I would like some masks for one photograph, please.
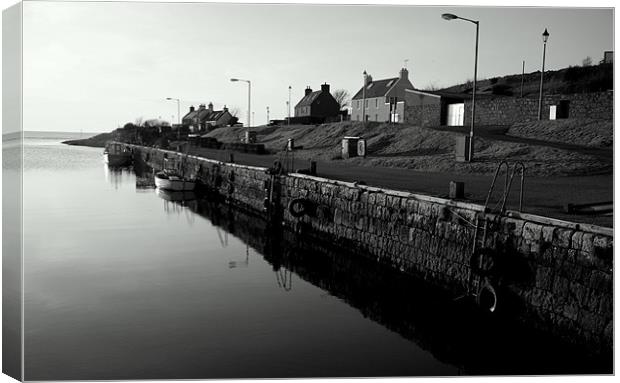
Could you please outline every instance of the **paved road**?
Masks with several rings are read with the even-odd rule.
[[[341,162],[327,162],[317,161],[317,176],[346,181],[364,181],[368,185],[443,197],[448,197],[449,181],[461,181],[465,183],[465,196],[468,201],[484,204],[492,179],[492,175],[476,175],[441,173],[430,173],[406,169],[356,166]],[[613,175],[602,175],[567,177],[526,178],[524,190],[524,212],[573,221],[608,226],[613,226],[613,216],[600,217],[577,215],[570,215],[563,213],[563,207],[569,203],[588,203],[613,201]],[[259,155],[233,152],[235,163],[248,165],[270,167],[278,155]],[[227,162],[232,152],[212,149],[194,148],[190,153]],[[518,181],[516,176],[507,208],[517,209],[518,205]],[[308,160],[297,160],[294,165],[296,169],[309,167]],[[498,188],[496,198],[492,201],[496,201],[502,188]],[[503,184],[503,176],[498,182],[498,186]]]

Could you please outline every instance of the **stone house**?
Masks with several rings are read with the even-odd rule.
[[[399,73],[398,77],[379,80],[373,80],[371,75],[366,75],[365,84],[353,97],[351,103],[351,121],[364,121],[363,115],[365,110],[365,121],[392,122],[399,122],[401,123],[405,121],[405,89],[415,89],[408,77],[408,69],[402,68]]]
[[[198,109],[195,109],[193,105],[189,108],[189,112],[182,118],[182,125],[189,128],[190,132],[202,132],[214,129],[215,128],[229,125],[236,123],[236,118],[232,116],[225,105],[221,111],[214,110],[212,103],[208,103],[208,107],[203,104],[200,104]]]
[[[294,112],[295,119],[326,120],[330,118],[336,118],[339,114],[340,108],[338,103],[330,92],[330,85],[326,83],[321,85],[321,91],[314,91],[309,87],[306,88],[303,98],[295,105]]]

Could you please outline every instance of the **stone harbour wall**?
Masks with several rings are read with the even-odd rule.
[[[568,340],[575,339],[596,348],[611,349],[613,328],[613,231],[609,229],[514,213],[512,217],[485,214],[488,224],[485,247],[491,250],[494,265],[486,278],[498,294],[497,310],[523,319]],[[327,234],[347,247],[362,250],[381,262],[451,291],[457,296],[467,290],[470,279],[472,250],[476,222],[482,211],[482,206],[425,196],[293,174],[285,180],[287,195],[283,197],[284,204],[295,198],[304,198],[314,202],[320,214],[299,219],[318,233]],[[285,211],[285,223],[298,220]]]
[[[481,286],[490,286],[497,298],[496,314],[519,318],[536,328],[585,346],[594,352],[612,352],[613,334],[613,230],[514,212],[502,215],[483,213],[483,206],[417,194],[401,192],[298,174],[272,176],[263,168],[239,165],[185,155],[182,165],[186,175],[195,176],[203,186],[218,193],[224,200],[255,212],[264,212],[266,190],[273,190],[273,204],[270,214],[301,235],[330,242],[353,251],[407,274],[413,275],[458,297],[469,291],[476,293]],[[165,154],[169,158],[180,158],[176,152],[133,146],[141,159],[156,169],[161,169]],[[300,217],[293,216],[289,206],[300,198],[307,213]],[[476,231],[483,240],[478,242],[476,255],[471,261]],[[484,261],[479,264],[479,253]]]

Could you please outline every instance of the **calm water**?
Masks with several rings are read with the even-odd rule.
[[[53,140],[29,139],[25,148],[24,203],[25,248],[25,368],[27,380],[163,378],[217,378],[456,375],[461,374],[523,374],[609,372],[611,364],[604,360],[602,368],[569,349],[530,332],[520,332],[514,327],[480,316],[448,297],[438,297],[417,282],[370,262],[272,228],[264,221],[208,200],[173,202],[143,184],[130,169],[111,171],[103,163],[100,149],[64,146]]]
[[[102,162],[101,149],[63,146],[52,140],[28,140],[25,150],[24,203],[25,247],[25,367],[27,379],[190,378],[400,375],[450,375],[458,373],[457,368],[439,361],[428,351],[368,318],[345,302],[283,268],[276,272],[263,256],[236,237],[190,209],[160,198],[153,189],[136,189],[136,177],[131,171],[111,172]]]

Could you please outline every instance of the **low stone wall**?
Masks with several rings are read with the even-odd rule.
[[[441,104],[430,104],[407,106],[405,108],[405,123],[412,124],[418,126],[441,126],[441,121],[442,109]]]
[[[611,353],[613,328],[613,230],[516,213],[501,216],[483,213],[482,206],[416,194],[400,192],[297,174],[274,176],[267,173],[267,169],[220,162],[192,156],[184,156],[183,167],[186,174],[198,178],[205,187],[216,192],[229,202],[253,211],[262,212],[265,207],[265,199],[272,195],[273,205],[269,212],[295,231],[337,244],[405,273],[411,274],[458,297],[469,289],[476,292],[479,281],[490,284],[497,293],[497,314],[520,318],[532,326],[599,352]],[[490,250],[491,266],[483,276],[473,270],[471,260],[474,236],[479,217],[486,223],[486,238],[482,247]],[[162,168],[164,155],[178,159],[178,153],[149,148],[134,147],[140,158],[155,168]],[[298,198],[304,199],[308,214],[296,219],[289,210],[289,203]]]
[[[521,98],[517,97],[497,96],[491,97],[481,96],[476,99],[476,123],[483,125],[507,125],[519,122],[529,122],[538,120],[538,97],[527,97]],[[543,120],[549,120],[550,106],[559,105],[562,100],[568,101],[569,105],[568,118],[585,118],[609,120],[613,119],[613,92],[597,92],[595,93],[587,93],[563,95],[547,95],[543,97],[543,107],[542,116]],[[466,99],[465,104],[465,113],[464,120],[466,124],[471,118],[471,99]]]

